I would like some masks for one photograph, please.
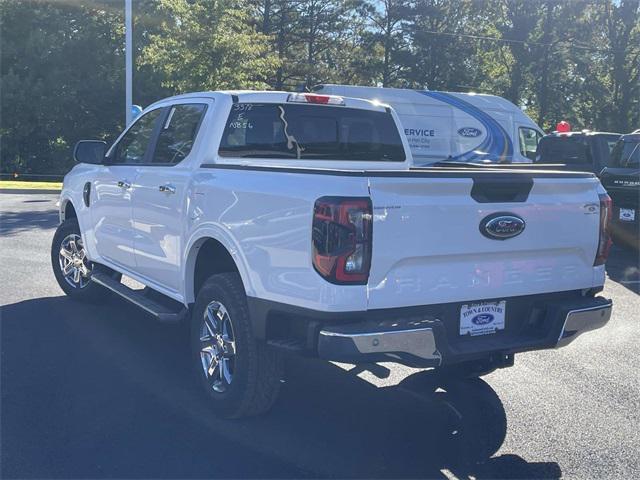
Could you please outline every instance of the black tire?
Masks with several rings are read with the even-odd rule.
[[[60,256],[63,243],[67,239],[72,236],[81,241],[81,232],[76,218],[71,218],[66,220],[58,226],[53,238],[51,250],[51,259],[54,275],[59,285],[66,295],[75,300],[93,303],[103,301],[107,296],[107,291],[102,287],[90,281],[91,271],[95,268],[94,264],[85,259],[82,263],[88,274],[81,274],[80,278],[80,282],[75,282],[63,273]],[[84,249],[81,243],[76,246],[79,251]],[[116,278],[119,278],[119,274],[109,269]]]
[[[219,415],[226,418],[237,418],[261,414],[269,410],[275,401],[279,392],[282,375],[282,359],[279,353],[262,342],[255,340],[243,285],[238,273],[222,273],[210,276],[202,286],[197,296],[191,319],[191,338],[192,360],[198,379],[212,403],[214,411]],[[205,319],[207,310],[218,323],[210,321],[208,329]]]

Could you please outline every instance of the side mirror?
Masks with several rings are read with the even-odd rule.
[[[79,163],[96,164],[100,164],[105,163],[105,156],[107,149],[107,145],[105,141],[91,140],[82,140],[76,143],[73,154],[74,160]]]

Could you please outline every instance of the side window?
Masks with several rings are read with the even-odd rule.
[[[201,120],[207,106],[203,104],[181,104],[171,107],[167,115],[161,128],[153,157],[153,163],[174,164],[179,163],[189,154],[195,140]]]
[[[520,153],[531,160],[535,162],[536,156],[537,146],[542,136],[537,130],[529,128],[523,127],[519,127],[519,139]]]
[[[640,143],[632,142],[625,142],[625,148],[623,152],[622,165],[628,168],[634,167],[640,164]]]
[[[142,163],[148,146],[158,119],[163,109],[159,108],[147,113],[138,119],[134,124],[120,140],[116,147],[113,163],[118,164],[129,164]]]
[[[619,140],[613,150],[611,156],[611,164],[616,167],[627,168],[640,164],[640,143]]]

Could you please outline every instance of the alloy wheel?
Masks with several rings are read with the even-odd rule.
[[[226,392],[232,382],[235,366],[235,357],[236,353],[235,340],[231,319],[225,306],[219,302],[213,301],[206,306],[200,330],[200,356],[204,375],[213,390],[219,393]]]
[[[91,273],[90,265],[87,259],[81,236],[76,233],[68,235],[62,240],[59,253],[59,262],[61,271],[66,282],[74,288],[84,288],[89,284]]]

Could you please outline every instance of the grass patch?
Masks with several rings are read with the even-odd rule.
[[[10,180],[8,181],[0,180],[0,189],[32,189],[36,190],[40,189],[45,190],[49,190],[56,189],[61,190],[62,186],[62,182],[44,182],[22,181],[16,181]]]

